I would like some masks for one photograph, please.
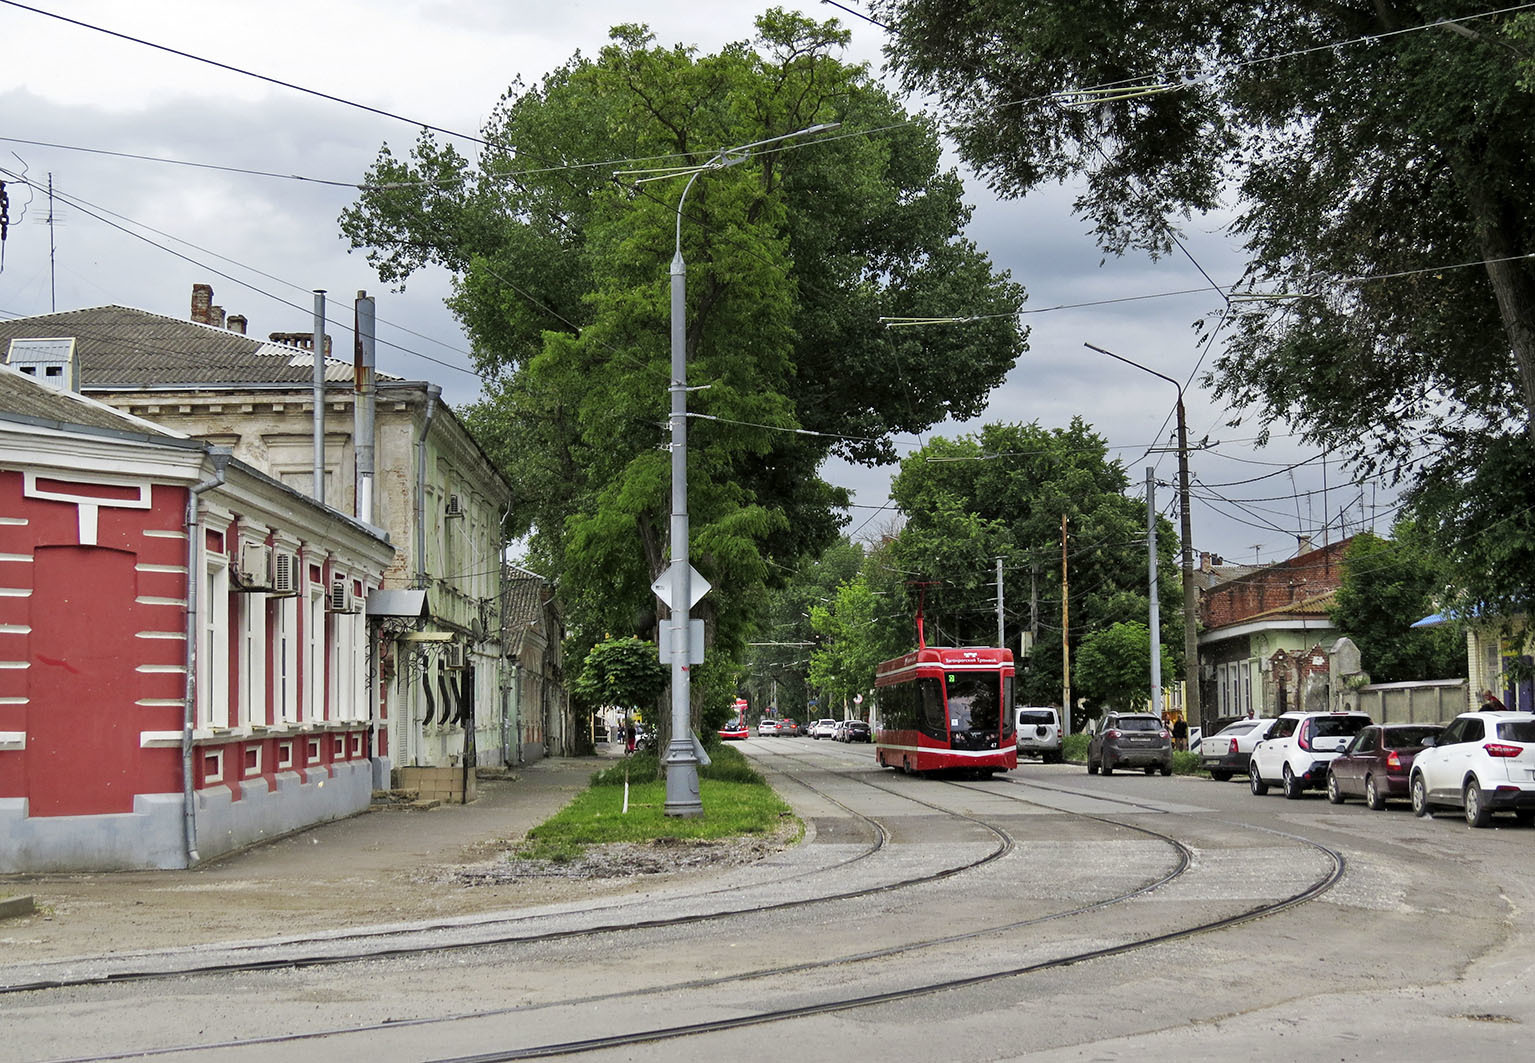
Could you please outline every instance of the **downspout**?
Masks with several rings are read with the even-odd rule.
[[[200,861],[196,838],[194,773],[193,768],[199,635],[197,613],[200,580],[204,567],[201,558],[202,537],[200,533],[200,495],[224,483],[232,452],[226,447],[210,447],[207,454],[213,465],[212,474],[190,488],[186,513],[187,540],[186,635],[185,657],[186,663],[182,742],[183,833],[187,869],[196,866]]]
[[[427,469],[427,440],[441,390],[438,385],[428,385],[426,403],[417,456],[417,479],[415,497],[416,553],[416,584],[419,589],[427,589],[426,560],[425,496]]]

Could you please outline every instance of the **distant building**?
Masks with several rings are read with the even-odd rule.
[[[178,867],[368,807],[380,750],[384,691],[370,677],[376,655],[361,608],[395,554],[384,533],[314,501],[217,447],[45,383],[47,376],[0,367],[0,840],[0,873]]]
[[[411,768],[515,763],[544,753],[543,722],[519,716],[507,631],[501,625],[503,523],[512,503],[510,486],[431,384],[376,373],[372,522],[386,530],[397,551],[368,607],[369,618],[384,634],[378,665],[385,686],[388,717],[379,748],[399,777]],[[245,335],[245,318],[224,316],[207,285],[196,285],[189,322],[116,305],[0,322],[0,355],[37,339],[69,339],[82,391],[110,406],[231,450],[235,457],[306,495],[314,492],[313,334],[281,333],[265,341]],[[324,370],[324,499],[341,510],[357,513],[357,375],[354,363],[327,358]]]
[[[1278,564],[1244,570],[1201,592],[1199,645],[1201,693],[1207,719],[1254,714],[1262,716],[1300,707],[1319,681],[1325,689],[1327,666],[1325,653],[1312,650],[1333,645],[1339,634],[1328,616],[1337,590],[1341,586],[1343,557],[1351,540],[1346,539],[1323,548],[1311,550]]]

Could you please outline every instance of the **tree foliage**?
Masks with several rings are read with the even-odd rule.
[[[1389,541],[1368,533],[1357,534],[1349,545],[1343,569],[1343,579],[1330,614],[1333,624],[1359,647],[1363,667],[1375,682],[1397,682],[1465,677],[1467,665],[1463,628],[1458,622],[1425,629],[1412,629],[1412,622],[1448,607],[1443,600],[1444,586],[1443,564],[1425,545],[1421,531],[1409,522],[1398,522]]]
[[[582,668],[573,681],[573,692],[587,707],[615,706],[626,710],[651,708],[666,687],[669,673],[660,662],[656,644],[632,637],[606,639],[593,646],[584,659]]]
[[[644,26],[619,26],[594,58],[577,54],[533,86],[514,85],[485,126],[488,148],[472,161],[425,131],[404,160],[383,147],[358,201],[341,219],[344,232],[388,281],[399,284],[428,263],[447,267],[455,276],[451,307],[466,327],[488,389],[465,419],[511,478],[517,499],[512,532],[530,532],[533,559],[558,575],[578,645],[604,630],[653,631],[651,585],[668,558],[669,266],[679,234],[687,267],[686,348],[690,406],[688,470],[693,563],[717,589],[698,606],[715,648],[734,661],[774,574],[833,542],[848,495],[817,476],[832,451],[864,463],[892,460],[891,436],[977,413],[1024,345],[1012,311],[1023,294],[960,234],[969,217],[956,173],[942,168],[933,126],[908,114],[861,68],[837,58],[848,37],[838,25],[772,9],[758,19],[756,44],[734,43],[713,54],[657,46]],[[853,134],[767,145],[739,164],[701,172],[679,205],[687,170],[676,181],[643,182],[618,172],[719,163],[722,146],[758,143],[831,121]],[[918,335],[879,328],[879,317],[947,313],[955,306],[1004,315],[973,329]]]
[[[1471,497],[1498,452],[1529,451],[1535,427],[1535,180],[1529,132],[1535,123],[1535,19],[1464,0],[1195,0],[1176,3],[1063,0],[876,0],[875,10],[893,22],[889,53],[910,87],[934,91],[956,112],[959,149],[1003,195],[1020,195],[1044,182],[1073,179],[1082,189],[1077,205],[1105,249],[1169,251],[1180,219],[1231,204],[1250,259],[1246,287],[1285,299],[1228,305],[1218,327],[1226,345],[1213,374],[1217,394],[1271,422],[1294,424],[1307,442],[1346,454],[1361,468],[1429,484],[1417,510],[1426,528],[1458,532],[1443,486],[1463,484],[1462,501],[1492,509],[1492,496]],[[1479,548],[1450,573],[1473,599],[1531,599],[1529,567],[1479,567]],[[1518,543],[1535,539],[1534,498],[1526,480],[1504,503],[1501,534]]]
[[[1145,704],[1150,698],[1149,625],[1139,621],[1125,621],[1090,633],[1083,640],[1073,667],[1075,683],[1072,691],[1108,708],[1126,709]],[[1165,643],[1160,648],[1160,665],[1163,677],[1171,677],[1173,670],[1172,658]]]
[[[914,622],[904,603],[904,593],[888,561],[889,546],[870,552],[858,574],[840,584],[831,600],[812,606],[809,617],[817,645],[810,657],[809,681],[822,698],[830,716],[867,715],[877,664],[909,651],[915,645]],[[854,699],[861,695],[866,704],[860,709]]]
[[[1066,428],[1046,429],[1036,424],[992,424],[957,440],[938,438],[904,460],[891,492],[908,521],[890,549],[890,564],[912,585],[908,599],[915,605],[921,582],[928,641],[934,644],[995,644],[996,558],[1002,558],[1006,642],[1017,653],[1022,630],[1034,633],[1034,652],[1017,680],[1022,704],[1059,704],[1062,682],[1061,519],[1067,517],[1067,616],[1073,655],[1084,638],[1123,622],[1147,623],[1149,607],[1145,503],[1128,496],[1129,481],[1122,466],[1108,458],[1105,441],[1078,417]],[[1181,630],[1178,540],[1169,521],[1158,515],[1159,619],[1171,657],[1165,681],[1170,683],[1182,663],[1182,642],[1165,634]]]

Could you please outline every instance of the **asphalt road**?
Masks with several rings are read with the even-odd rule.
[[[1250,796],[1244,784],[1129,774],[1090,778],[1080,766],[1029,763],[992,781],[918,779],[876,769],[869,746],[755,737],[742,745],[809,825],[806,843],[752,866],[619,897],[565,901],[492,918],[444,921],[361,940],[339,935],[259,948],[185,950],[112,960],[118,973],[287,956],[305,966],[144,979],[0,996],[0,1059],[151,1057],[174,1048],[178,1059],[492,1059],[550,1053],[631,1060],[1230,1060],[1438,1060],[1456,1057],[1523,1058],[1535,1019],[1535,961],[1529,913],[1535,910],[1535,830],[1507,822],[1476,832],[1457,819],[1416,820],[1404,807],[1377,814],[1358,804]],[[82,960],[52,971],[88,975],[94,966]],[[386,948],[389,958],[356,958]]]

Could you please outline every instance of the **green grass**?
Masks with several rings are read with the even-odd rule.
[[[594,775],[590,785],[559,812],[529,832],[516,854],[521,858],[566,861],[577,859],[587,846],[617,842],[647,842],[662,839],[708,839],[774,833],[787,821],[797,823],[790,809],[738,751],[725,747],[710,750],[713,765],[700,769],[700,797],[705,813],[695,817],[666,817],[665,812],[665,781],[656,778],[656,754],[637,754]],[[629,778],[629,812],[623,812],[625,768]]]

